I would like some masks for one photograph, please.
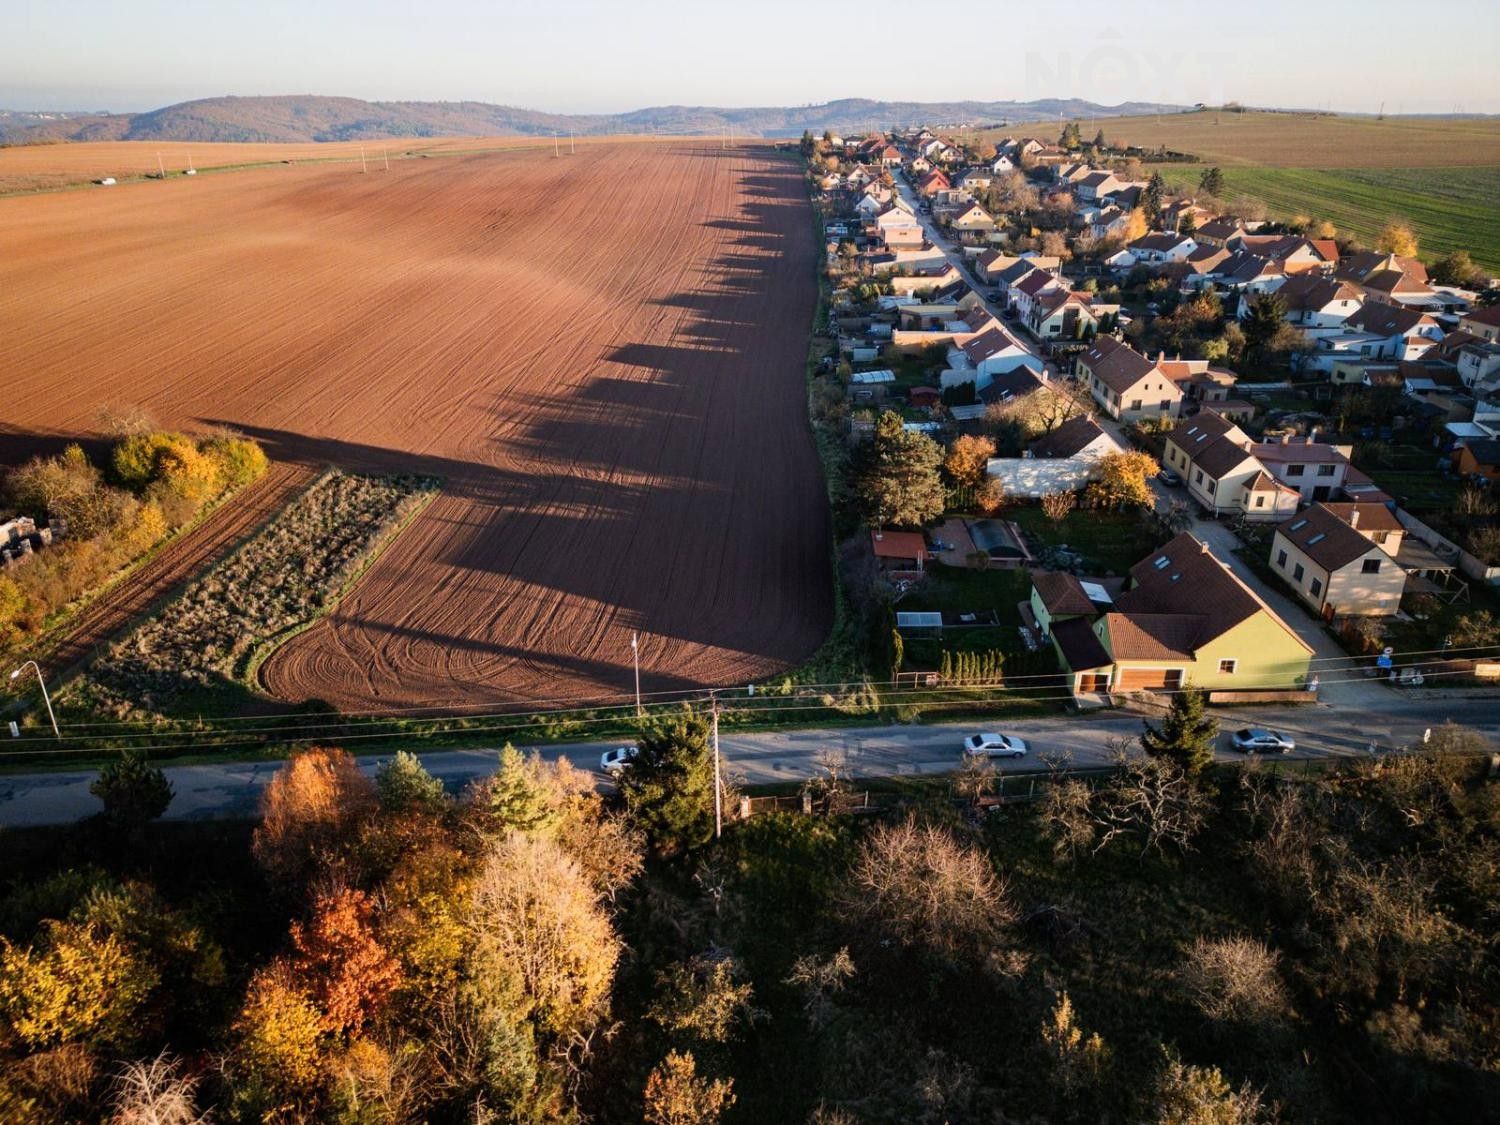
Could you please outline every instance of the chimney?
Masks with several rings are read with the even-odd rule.
[[[1359,518],[1358,504],[1352,505],[1349,521],[1350,526],[1357,529]]]
[[[1158,364],[1161,364],[1164,360],[1164,350],[1159,350],[1157,361]]]
[[[1289,445],[1291,436],[1290,433],[1282,433],[1280,440],[1280,444],[1284,446]]]
[[[1200,548],[1202,554],[1209,554],[1210,550],[1209,545],[1205,542],[1200,542]]]
[[[1311,445],[1316,443],[1317,436],[1319,431],[1319,427],[1315,426],[1310,428],[1307,440],[1307,444]]]

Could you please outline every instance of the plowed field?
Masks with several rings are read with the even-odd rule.
[[[529,150],[393,162],[389,173],[315,164],[0,200],[0,461],[16,461],[40,445],[93,432],[100,407],[141,406],[168,425],[228,424],[262,440],[272,458],[304,465],[431,473],[445,478],[444,492],[331,616],[281,649],[262,670],[267,687],[289,702],[317,696],[350,710],[571,699],[631,688],[631,633],[639,630],[644,690],[739,682],[768,674],[811,653],[831,624],[826,504],[805,413],[802,366],[815,298],[810,222],[796,165],[761,152],[686,144],[597,144],[569,159]]]

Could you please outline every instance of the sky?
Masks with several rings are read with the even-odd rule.
[[[384,100],[476,100],[557,112],[611,112],[664,104],[733,106],[810,104],[845,97],[931,101],[1082,97],[1110,105],[1126,100],[1313,108],[1387,113],[1500,112],[1500,5],[1491,0],[1429,0],[1418,7],[1391,0],[1261,0],[1253,5],[1208,5],[1177,0],[1070,0],[1062,6],[1017,0],[958,5],[889,0],[617,0],[193,0],[5,0],[0,5],[0,109],[141,111],[199,97],[307,93]]]

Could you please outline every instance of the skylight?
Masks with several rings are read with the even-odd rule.
[[[1153,565],[1155,568],[1160,570],[1165,568],[1170,565],[1170,560],[1167,556],[1163,555],[1154,560]]]
[[[1305,519],[1301,519],[1291,525],[1289,530],[1295,532],[1306,526],[1308,521]]]
[[[1314,545],[1326,538],[1326,533],[1319,533],[1309,539],[1307,545]]]

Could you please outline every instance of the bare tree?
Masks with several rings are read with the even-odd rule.
[[[816,1030],[827,1024],[833,1012],[833,996],[840,992],[856,972],[856,966],[846,946],[827,958],[821,958],[813,953],[797,958],[785,983],[801,989],[804,994],[804,1007],[811,1027]]]
[[[111,1125],[197,1125],[210,1121],[209,1115],[198,1113],[195,1103],[197,1079],[183,1074],[180,1061],[164,1050],[154,1058],[128,1063],[116,1076],[110,1088]]]
[[[994,871],[983,851],[961,843],[945,828],[908,821],[877,827],[865,841],[853,870],[845,898],[854,911],[885,930],[904,945],[926,947],[946,957],[984,955],[996,945],[1004,928],[1014,922],[1018,913],[1009,898],[1006,884]]]
[[[1245,936],[1211,939],[1199,936],[1195,941],[1180,972],[1183,987],[1195,1006],[1210,1019],[1252,1021],[1265,1023],[1281,1019],[1287,1011],[1288,994],[1279,974],[1277,954],[1262,942]]]
[[[1203,825],[1207,811],[1207,798],[1176,765],[1167,759],[1136,756],[1120,760],[1115,777],[1098,791],[1093,805],[1095,822],[1099,832],[1095,854],[1117,837],[1128,835],[1141,839],[1141,859],[1152,851],[1164,851],[1167,844],[1185,852]]]
[[[1051,840],[1055,857],[1059,859],[1074,859],[1094,845],[1097,828],[1092,806],[1093,791],[1085,782],[1067,777],[1057,777],[1048,784],[1043,792],[1039,808],[1039,815],[1046,834]]]

